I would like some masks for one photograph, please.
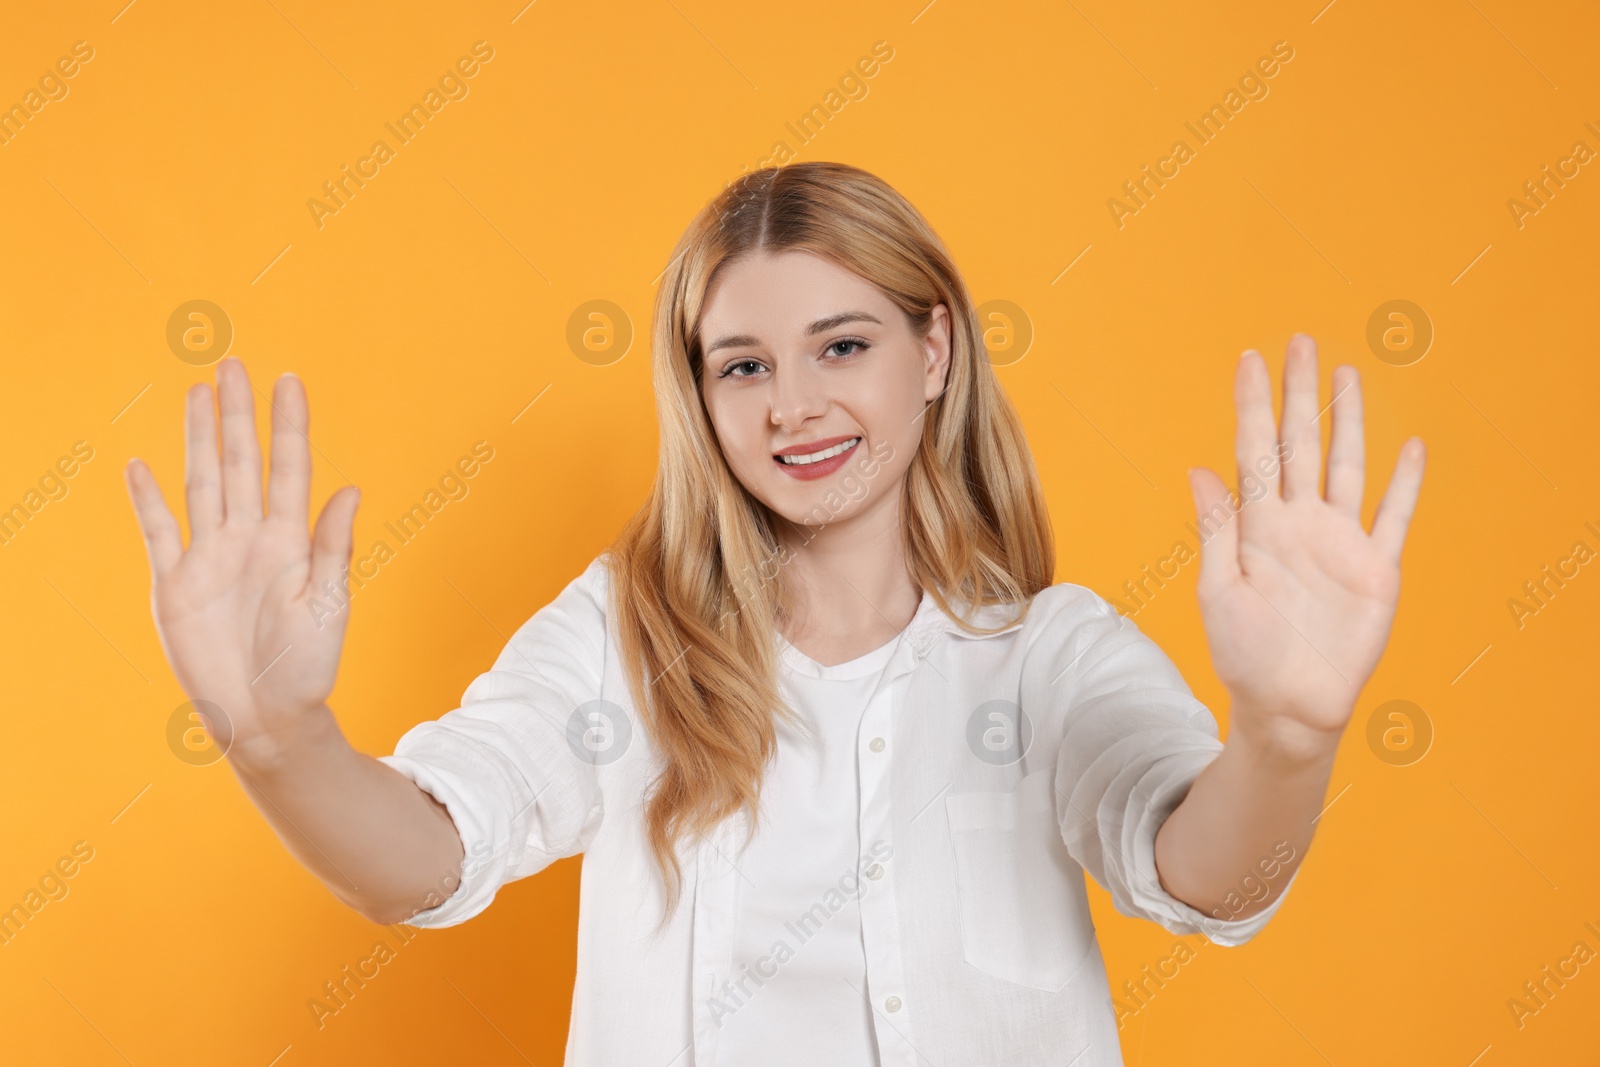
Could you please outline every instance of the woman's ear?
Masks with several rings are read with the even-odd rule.
[[[925,401],[930,403],[942,393],[947,385],[951,353],[951,320],[947,306],[941,302],[932,309],[929,327],[922,341],[925,358]]]

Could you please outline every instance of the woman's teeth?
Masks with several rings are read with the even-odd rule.
[[[853,437],[834,446],[814,453],[803,455],[781,455],[777,457],[781,462],[791,465],[807,465],[825,460],[848,450],[860,441],[860,437]]]

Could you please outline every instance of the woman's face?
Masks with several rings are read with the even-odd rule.
[[[926,337],[917,338],[900,308],[863,278],[811,252],[790,250],[775,254],[763,252],[726,263],[712,285],[700,329],[703,358],[701,392],[717,438],[732,471],[747,490],[777,514],[801,525],[820,526],[847,520],[886,502],[892,507],[922,432],[924,412],[945,387],[950,348],[948,308],[937,305]]]

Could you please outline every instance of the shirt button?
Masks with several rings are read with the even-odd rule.
[[[882,737],[877,737],[872,739],[869,745],[870,749],[875,752],[881,752],[885,748],[886,742]]]
[[[866,872],[869,878],[875,880],[881,879],[884,873],[884,869],[880,864],[874,863],[868,868]]]
[[[887,1011],[892,1013],[898,1011],[902,1006],[902,1000],[897,996],[890,996],[885,1002],[884,1006]]]

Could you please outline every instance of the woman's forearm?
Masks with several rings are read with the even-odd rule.
[[[377,923],[400,922],[448,897],[457,886],[465,849],[445,808],[398,771],[350,746],[324,704],[292,737],[274,738],[269,752],[259,742],[251,751],[229,752],[229,759],[242,786],[292,854],[323,881],[338,898]]]
[[[1291,757],[1256,743],[1237,731],[1231,734],[1221,754],[1198,775],[1185,798],[1160,827],[1155,844],[1155,859],[1161,884],[1169,893],[1222,922],[1245,918],[1264,910],[1281,892],[1302,860],[1312,838],[1331,774],[1335,748],[1313,756]]]

